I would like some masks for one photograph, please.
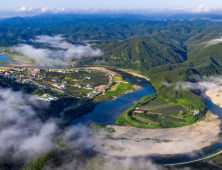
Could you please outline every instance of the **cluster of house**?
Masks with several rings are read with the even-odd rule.
[[[141,108],[137,107],[136,106],[136,110],[133,111],[136,113],[145,113],[145,111],[139,109]],[[148,109],[149,109],[149,108],[148,107]]]
[[[66,84],[55,83],[51,85],[53,86],[60,89],[65,89],[69,86],[64,85]]]
[[[58,99],[55,97],[50,97],[42,100],[46,101],[52,101]]]
[[[92,92],[87,94],[87,97],[92,97],[96,95],[98,93],[95,91]]]
[[[32,74],[37,74],[41,72],[44,72],[44,70],[36,68],[29,68],[26,70]]]
[[[56,69],[50,69],[47,71],[51,72],[55,72],[64,73],[71,73],[75,72],[79,73],[81,71],[77,70],[72,70],[58,69],[60,70]]]
[[[138,113],[145,113],[145,111],[140,110],[136,110],[133,112]]]
[[[37,68],[11,68],[4,70],[0,70],[0,73],[4,74],[6,76],[11,76],[11,74],[21,72],[28,71],[30,75],[34,75],[34,76],[41,72],[43,72],[45,71]],[[17,75],[17,77],[24,77],[22,78],[26,77],[30,77],[29,76],[21,75]]]
[[[190,113],[194,115],[199,114],[200,111],[198,110],[190,110]]]
[[[77,84],[72,85],[75,87],[86,89],[93,89],[93,86],[89,84],[85,87],[81,86],[83,85]]]
[[[11,69],[8,68],[4,70],[0,70],[1,77],[8,79],[14,79],[16,78],[11,78],[12,74],[15,73],[22,72],[26,69],[14,68],[9,68]]]
[[[26,79],[16,79],[16,82],[19,83],[25,83],[34,84],[32,82]]]
[[[44,94],[44,95],[38,98],[39,99],[45,101],[52,101],[57,99],[57,97],[51,97],[47,94]],[[46,97],[48,98],[45,98]]]
[[[9,50],[3,49],[4,52],[9,52],[14,53],[15,51],[11,49]]]
[[[91,77],[86,77],[83,79],[91,79]]]

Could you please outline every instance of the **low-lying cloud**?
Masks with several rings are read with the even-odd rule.
[[[222,43],[222,37],[220,38],[214,39],[209,41],[205,44],[207,44],[205,47],[215,44],[220,43]]]
[[[94,169],[109,170],[121,169],[128,170],[134,169],[147,170],[164,170],[168,169],[160,165],[156,165],[149,160],[128,158],[122,159],[118,159],[111,157],[96,157],[90,161],[82,152],[81,148],[88,149],[93,147],[88,131],[88,127],[80,124],[62,130],[58,128],[56,119],[51,119],[47,121],[43,122],[38,116],[48,107],[48,103],[43,101],[38,100],[35,96],[13,91],[10,89],[6,89],[0,88],[0,159],[0,163],[9,162],[13,169],[20,169],[29,163],[34,158],[57,148],[55,140],[59,135],[66,144],[66,147],[61,150],[58,158],[54,158],[48,162],[48,164],[43,168],[46,170],[59,170],[63,169],[70,170]],[[55,165],[54,159],[58,160]],[[14,163],[15,167],[13,167]]]
[[[35,60],[37,63],[46,65],[49,64],[56,64],[67,63],[74,59],[77,60],[81,59],[83,57],[89,58],[90,57],[96,57],[103,56],[103,53],[99,48],[93,49],[90,44],[80,45],[74,45],[65,41],[65,38],[60,35],[54,36],[54,37],[43,35],[41,36],[36,36],[36,39],[30,41],[37,43],[45,44],[50,47],[54,47],[54,50],[49,49],[35,48],[31,45],[25,44],[19,44],[19,45],[15,47],[15,50],[30,58]]]
[[[56,124],[50,121],[43,123],[40,119],[36,118],[36,109],[41,108],[47,108],[47,103],[37,100],[36,97],[19,92],[15,92],[9,89],[2,89],[1,87],[0,92],[0,138],[0,159],[10,157],[15,160],[20,159],[27,160],[45,149],[53,148],[52,138],[52,134],[56,131]]]
[[[175,86],[175,89],[179,89],[188,90],[186,89],[193,90],[197,90],[203,92],[207,91],[208,90],[217,88],[221,86],[220,84],[222,83],[222,76],[212,76],[204,77],[196,75],[197,76],[193,76],[190,78],[196,81],[194,82],[179,82],[175,84],[171,84],[164,82],[163,84],[167,86]]]
[[[35,157],[35,156],[49,152],[51,150],[56,149],[56,145],[55,138],[58,134],[63,134],[62,140],[66,142],[68,147],[71,149],[79,148],[80,145],[86,148],[91,147],[90,140],[88,135],[88,131],[86,126],[79,125],[71,127],[63,130],[58,127],[57,123],[58,123],[57,119],[51,119],[47,121],[42,121],[40,118],[45,111],[48,107],[49,103],[47,102],[38,100],[35,96],[30,95],[19,92],[12,91],[11,89],[6,89],[0,88],[0,164],[7,162],[13,165],[20,164],[18,165],[23,165],[27,163]],[[77,136],[78,134],[78,140],[70,140]]]

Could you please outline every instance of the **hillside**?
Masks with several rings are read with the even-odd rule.
[[[97,47],[101,48],[104,52],[105,51],[106,56],[105,61],[111,63],[116,63],[116,66],[121,67],[136,69],[140,69],[141,71],[146,70],[153,67],[169,64],[172,64],[181,63],[186,60],[186,51],[181,48],[180,47],[161,43],[154,39],[142,37],[140,37],[130,40],[126,40],[115,43],[108,44],[106,45],[101,45]]]

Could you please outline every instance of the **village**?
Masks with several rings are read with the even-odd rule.
[[[92,98],[100,94],[104,93],[106,89],[110,88],[112,81],[112,76],[110,72],[104,72],[96,70],[84,69],[75,69],[71,68],[67,69],[66,68],[60,69],[52,69],[24,67],[0,67],[0,77],[4,79],[8,79],[14,82],[24,84],[29,84],[38,86],[38,91],[42,92],[38,94],[40,100],[51,101],[59,98],[46,93],[42,94],[46,89],[49,91],[57,92],[57,94],[63,94],[61,95],[71,96],[83,99],[86,98]]]

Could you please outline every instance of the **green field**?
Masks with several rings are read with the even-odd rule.
[[[9,65],[11,63],[5,62],[0,62],[0,65]]]
[[[121,76],[115,75],[114,77],[113,75],[113,79],[114,83],[116,81],[123,81],[123,78]]]
[[[105,93],[106,95],[111,96],[119,96],[125,94],[125,93],[130,91],[133,90],[134,90],[133,85],[129,83],[122,83],[115,89],[117,90],[112,91],[110,90]]]
[[[93,92],[93,90],[81,89],[77,87],[71,86],[65,89],[64,90],[64,91],[77,97],[83,97],[87,95],[89,93]]]
[[[46,74],[46,78],[42,78],[44,79],[38,81],[38,83],[42,85],[47,84],[59,83],[63,83],[69,87],[63,90],[72,95],[83,98],[86,97],[87,94],[92,92],[95,90],[93,89],[89,89],[81,88],[73,86],[73,85],[78,84],[82,86],[82,87],[86,87],[88,84],[94,88],[95,87],[101,85],[107,85],[109,81],[109,77],[105,75],[107,74],[106,73],[99,71],[92,71],[92,73],[90,73],[85,70],[80,70],[80,72],[66,73],[54,72],[50,72],[48,71],[44,73],[40,73],[42,74]],[[91,77],[91,79],[83,79],[86,77]],[[78,81],[74,80],[76,79],[80,81]]]
[[[67,73],[51,72],[47,72],[42,74],[46,74],[47,78],[43,79],[46,81],[51,81],[54,79],[55,79],[57,83],[67,82],[66,85],[72,85],[77,83],[82,85],[86,85],[90,83],[91,85],[96,86],[103,84],[107,85],[109,81],[109,77],[103,72],[98,71],[94,71],[91,73],[86,72],[88,71],[80,71],[79,73],[75,72],[71,73]],[[77,82],[73,80],[76,79],[80,80],[80,82]],[[91,77],[91,79],[83,79],[86,77]]]
[[[112,84],[111,89],[117,89],[121,83],[117,83],[113,85]]]
[[[121,126],[125,124],[126,123],[128,123],[133,126],[145,128],[169,128],[186,126],[195,122],[194,115],[190,114],[183,106],[170,103],[169,103],[155,95],[150,95],[152,96],[147,96],[143,98],[132,107],[127,110],[121,114],[117,121],[116,120],[117,125]],[[134,111],[139,110],[144,111],[144,113],[137,113]]]

